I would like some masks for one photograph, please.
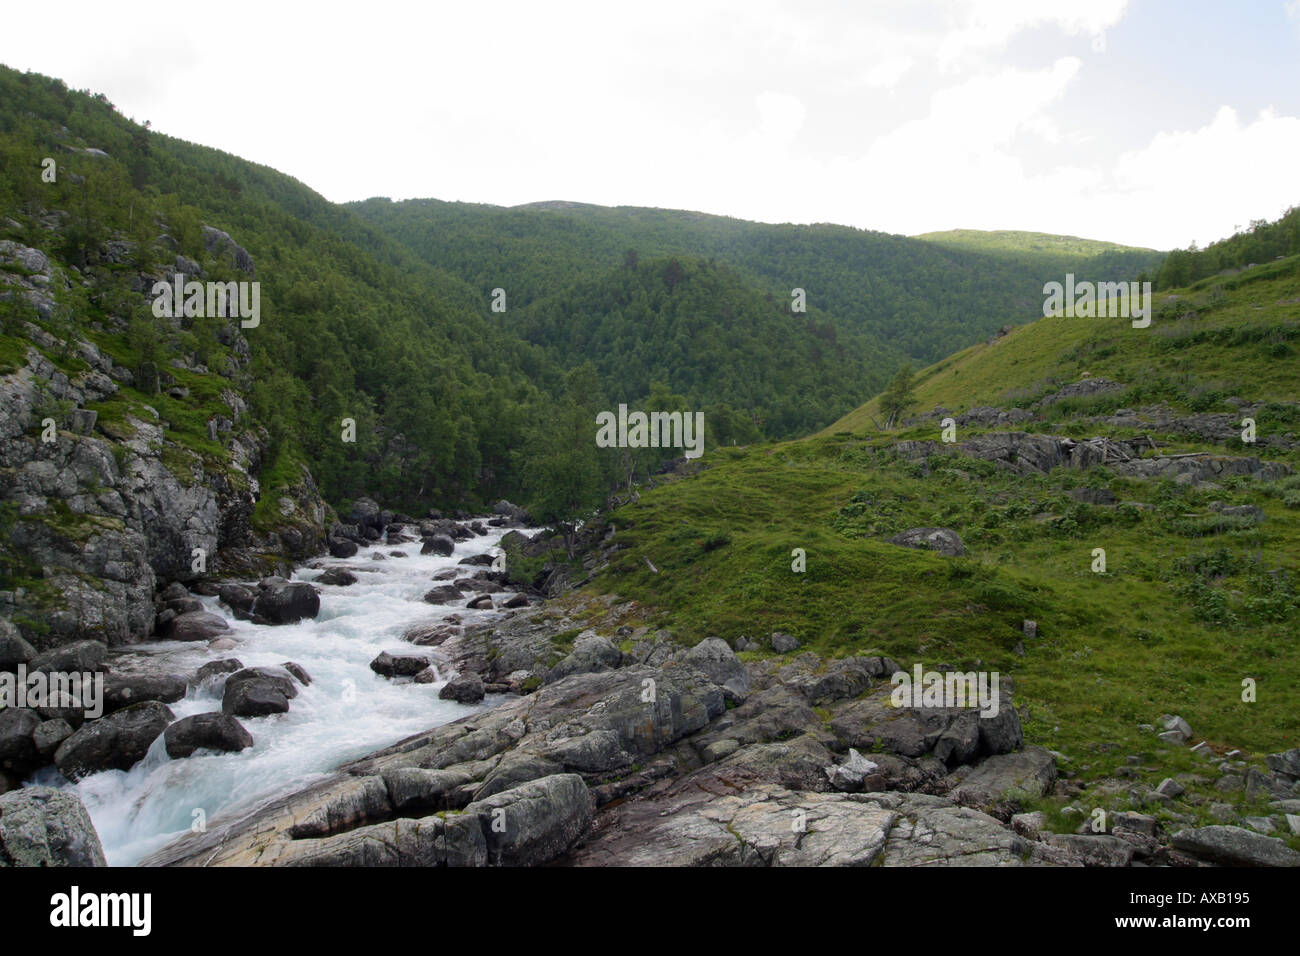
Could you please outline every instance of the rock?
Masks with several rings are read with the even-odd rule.
[[[320,575],[316,580],[318,584],[343,587],[355,584],[358,579],[356,575],[346,569],[338,568],[330,568]]]
[[[410,655],[394,655],[387,652],[381,652],[370,664],[371,670],[380,675],[387,678],[413,676],[419,673],[429,666],[429,660],[426,656]]]
[[[1171,844],[1176,850],[1223,865],[1232,866],[1300,866],[1300,852],[1290,849],[1283,840],[1262,835],[1240,827],[1220,825],[1183,829],[1172,835]]]
[[[1135,851],[1133,845],[1122,839],[1106,834],[1067,834],[1050,833],[1042,835],[1042,841],[1050,845],[1066,850],[1083,861],[1085,866],[1094,867],[1126,867],[1131,864]]]
[[[296,697],[298,692],[293,679],[287,672],[275,668],[255,667],[236,671],[227,678],[223,694],[222,709],[223,714],[241,717],[256,717],[287,712],[289,708],[288,701]]]
[[[104,664],[107,654],[107,645],[98,641],[86,640],[76,642],[43,652],[32,658],[28,665],[28,672],[95,672],[104,670]]]
[[[485,694],[483,682],[476,674],[462,674],[447,683],[439,692],[439,698],[447,700],[451,700],[461,703],[476,703],[484,698]]]
[[[252,746],[254,742],[250,733],[233,717],[221,712],[214,712],[194,715],[180,720],[166,728],[163,735],[168,755],[174,759],[189,757],[198,749],[207,749],[225,752],[237,752]]]
[[[334,536],[329,536],[327,540],[328,551],[332,557],[344,559],[350,558],[356,555],[359,549],[358,545],[354,542],[345,538]]]
[[[289,582],[278,579],[266,579],[262,583],[253,607],[253,614],[260,616],[272,624],[285,624],[315,617],[319,611],[320,603],[319,592],[306,582]]]
[[[594,801],[581,776],[574,774],[558,774],[538,779],[474,802],[465,808],[465,815],[476,815],[487,843],[487,861],[490,866],[530,866],[545,863],[567,851],[589,828],[594,814]]]
[[[1187,739],[1180,731],[1174,730],[1161,732],[1157,734],[1157,738],[1163,742],[1175,746],[1181,746],[1186,744]]]
[[[743,703],[750,693],[750,678],[747,670],[726,642],[716,637],[710,637],[692,647],[685,656],[685,662],[699,669],[722,688],[728,702],[735,704]]]
[[[1186,792],[1185,788],[1172,778],[1165,778],[1161,782],[1155,789],[1156,792],[1172,798],[1177,798],[1183,796]]]
[[[194,641],[206,641],[221,635],[229,630],[229,625],[225,619],[219,615],[209,612],[197,611],[178,615],[172,619],[166,630],[166,637],[172,640],[189,642]]]
[[[622,652],[606,637],[588,633],[578,637],[574,643],[573,651],[551,669],[547,675],[547,683],[553,683],[572,674],[591,673],[618,667],[622,664]]]
[[[889,539],[890,543],[912,548],[933,550],[947,556],[961,556],[965,554],[964,545],[960,537],[955,531],[945,528],[914,528],[905,531]]]
[[[1046,825],[1046,815],[1041,811],[1014,814],[1010,820],[1011,828],[1018,834],[1029,840],[1037,840],[1043,832]]]
[[[1292,778],[1300,778],[1300,748],[1293,749],[1267,755],[1266,764],[1273,772],[1284,774]]]
[[[781,654],[788,653],[799,648],[800,644],[797,639],[785,632],[776,631],[772,633],[770,640],[771,646],[774,651]]]
[[[175,718],[171,710],[163,702],[147,701],[131,705],[100,719],[88,722],[61,743],[54,756],[54,761],[62,775],[74,781],[108,769],[128,770],[145,756],[153,742]]]
[[[37,656],[37,652],[19,633],[12,623],[7,620],[0,619],[0,671],[14,672],[19,664],[27,664]]]
[[[473,609],[493,609],[494,605],[490,595],[483,594],[466,602],[466,607]]]
[[[1128,829],[1149,836],[1155,836],[1157,825],[1157,819],[1151,815],[1134,812],[1119,812],[1112,817],[1113,829]]]
[[[256,599],[256,592],[251,588],[235,584],[219,584],[217,588],[220,601],[230,607],[237,617],[246,617],[251,614],[253,605]]]
[[[453,554],[455,547],[455,542],[447,535],[438,534],[424,538],[421,550],[421,554],[435,553],[442,556],[449,556]]]
[[[312,679],[304,667],[294,662],[284,662],[281,666],[289,673],[300,683],[305,686],[312,685]]]
[[[237,659],[231,658],[208,662],[201,666],[196,673],[195,680],[196,685],[202,685],[242,669],[244,665]]]
[[[0,711],[0,766],[24,766],[37,756],[37,748],[33,736],[42,722],[41,716],[33,709],[8,707]]]
[[[878,765],[862,756],[856,749],[850,748],[847,757],[843,763],[826,767],[825,771],[833,788],[843,792],[855,792],[861,790],[864,779],[878,769]]]
[[[38,753],[43,757],[50,759],[64,739],[71,736],[74,730],[68,722],[60,717],[41,722],[32,733],[32,741]]]
[[[104,713],[111,713],[130,705],[144,701],[157,701],[168,704],[180,700],[186,695],[187,685],[185,679],[177,675],[163,675],[155,676],[140,675],[107,678],[104,685]]]
[[[433,604],[450,604],[461,599],[463,595],[459,588],[452,585],[444,585],[433,588],[422,597],[425,602]]]
[[[522,593],[516,593],[505,600],[502,606],[511,609],[523,607],[527,606],[529,602],[527,596]]]
[[[1030,746],[1020,751],[990,756],[969,770],[954,772],[956,783],[950,795],[961,805],[983,809],[1028,798],[1038,798],[1047,793],[1056,778],[1056,762],[1051,753],[1042,747]]]
[[[74,793],[45,786],[36,786],[13,791],[0,796],[0,866],[7,864],[22,867],[102,867],[107,865],[100,840],[87,811]]]

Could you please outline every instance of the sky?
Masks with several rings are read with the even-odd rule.
[[[218,148],[286,172],[337,203],[383,195],[511,205],[548,200],[689,209],[767,222],[831,222],[910,235],[953,228],[1034,230],[1165,249],[1207,244],[1300,202],[1300,0],[870,0],[575,2],[282,3],[229,0],[185,12],[172,1],[116,4],[62,0],[54,14],[46,4],[9,4],[0,36],[0,62],[106,95],[121,112],[163,133]]]

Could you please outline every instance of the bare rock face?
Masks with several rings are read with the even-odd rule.
[[[915,528],[900,533],[889,539],[891,543],[911,548],[933,550],[948,556],[960,556],[965,554],[964,545],[959,535],[954,530],[943,528]]]

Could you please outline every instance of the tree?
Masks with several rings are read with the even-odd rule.
[[[904,364],[896,373],[880,397],[880,408],[886,419],[885,429],[892,428],[902,413],[915,404],[914,383],[914,374],[910,364]]]

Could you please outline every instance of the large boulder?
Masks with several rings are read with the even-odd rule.
[[[174,713],[164,704],[157,701],[147,701],[129,706],[101,719],[88,722],[61,743],[54,755],[54,762],[62,775],[74,781],[108,769],[127,770],[144,757],[153,742],[174,719]]]
[[[28,663],[29,672],[93,672],[105,670],[104,665],[107,654],[107,646],[102,642],[91,640],[83,640],[64,645],[39,654]]]
[[[286,624],[316,617],[320,607],[320,596],[318,591],[306,582],[291,582],[275,577],[264,579],[259,585],[259,592],[253,606],[253,613],[272,624]]]
[[[33,709],[8,707],[0,711],[0,767],[22,770],[35,758],[37,750],[33,737],[37,728],[42,722],[41,716]]]
[[[459,588],[453,585],[441,585],[433,588],[424,595],[423,600],[428,603],[435,604],[450,604],[461,599],[463,595]]]
[[[188,687],[185,679],[177,675],[138,675],[134,676],[111,676],[104,683],[104,713],[110,713],[143,701],[177,702],[185,696]]]
[[[422,545],[421,554],[435,553],[444,556],[450,556],[454,552],[455,544],[451,537],[443,534],[437,534],[425,538]]]
[[[174,759],[188,757],[200,748],[228,752],[237,752],[252,746],[254,742],[251,735],[232,715],[216,712],[211,712],[186,717],[167,727],[164,733],[165,745],[168,755]]]
[[[278,668],[252,667],[235,672],[226,679],[222,703],[222,714],[243,717],[256,717],[287,712],[289,708],[289,700],[297,696],[298,692],[293,678],[288,672]]]
[[[30,867],[104,867],[106,862],[101,843],[87,810],[74,793],[50,787],[37,786],[16,790],[0,796],[0,867],[7,865]]]
[[[356,555],[359,549],[357,544],[346,538],[337,536],[329,536],[327,539],[327,546],[331,556],[337,558],[350,558]]]
[[[441,699],[451,700],[462,703],[476,703],[482,700],[485,695],[484,685],[479,675],[470,673],[460,675],[450,681],[440,690],[439,695]]]
[[[378,674],[387,678],[413,676],[428,668],[430,662],[427,657],[415,655],[394,655],[387,652],[381,652],[370,664],[371,670]]]
[[[18,665],[30,662],[37,654],[32,645],[25,640],[11,622],[0,618],[0,671],[16,671]]]
[[[590,673],[619,667],[622,662],[622,652],[606,637],[593,634],[586,634],[577,638],[572,652],[552,668],[547,675],[548,683],[557,681],[573,674]]]

